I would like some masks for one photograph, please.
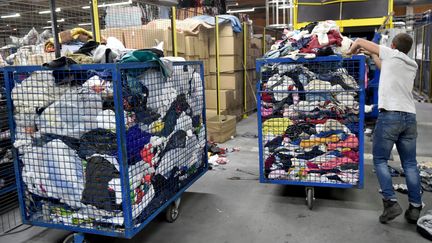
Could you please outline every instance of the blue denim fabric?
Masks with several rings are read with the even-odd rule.
[[[396,145],[406,177],[406,182],[408,189],[408,194],[409,202],[416,204],[421,204],[421,188],[419,170],[417,166],[416,155],[416,146],[417,130],[416,115],[411,113],[401,112],[388,111],[384,112],[380,112],[375,128],[373,140],[373,161],[376,172],[382,191],[383,199],[397,199],[393,189],[392,180],[387,164],[389,158],[394,144]]]

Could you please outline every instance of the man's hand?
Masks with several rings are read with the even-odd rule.
[[[372,42],[359,38],[355,40],[351,46],[350,49],[347,54],[349,55],[353,55],[358,54],[361,50],[359,49],[363,49],[366,51],[371,54],[379,55],[379,46],[376,44]]]
[[[364,54],[368,56],[373,56],[371,55],[373,54],[368,51],[362,48],[361,49],[360,47],[359,52]]]

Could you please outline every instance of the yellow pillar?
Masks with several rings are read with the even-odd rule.
[[[217,15],[215,18],[215,44],[216,64],[216,87],[217,107],[217,114],[219,117],[220,113],[220,73],[219,46],[219,19]]]
[[[94,29],[93,37],[95,41],[100,43],[101,39],[100,32],[99,15],[98,6],[98,0],[92,0],[92,4],[93,16],[93,31]]]
[[[177,43],[176,26],[176,7],[174,6],[172,7],[171,22],[172,42],[173,52],[173,56],[176,57],[178,56],[177,49]]]
[[[247,36],[248,32],[247,23],[245,22],[243,22],[243,73],[243,99],[243,117],[244,119],[247,118],[247,113],[246,115],[247,109],[247,64]]]

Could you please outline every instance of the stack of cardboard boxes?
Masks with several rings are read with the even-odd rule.
[[[216,53],[215,30],[202,28],[197,35],[187,35],[182,32],[177,32],[177,50],[178,56],[183,57],[188,61],[199,60],[203,61],[204,66],[205,82],[206,108],[209,139],[216,142],[224,142],[235,135],[235,131],[236,121],[240,120],[244,113],[244,78],[243,33],[234,33],[230,24],[219,26],[219,52],[220,94],[220,114],[223,116],[217,116]],[[166,56],[171,56],[173,53],[172,42],[172,34],[169,28],[158,28],[146,26],[137,26],[139,27],[117,28],[106,29],[101,31],[101,35],[106,37],[113,36],[123,42],[126,48],[137,49],[149,48],[155,46],[158,41],[164,41],[164,51]],[[262,56],[261,39],[252,38],[249,32],[247,35],[247,62],[246,66],[247,70],[246,95],[246,113],[256,109],[256,81],[255,60]]]

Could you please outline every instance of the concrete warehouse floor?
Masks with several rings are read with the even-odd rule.
[[[402,215],[387,225],[383,225],[378,222],[378,217],[382,210],[382,204],[375,175],[372,171],[371,143],[370,138],[366,137],[365,148],[365,188],[360,190],[356,189],[341,189],[315,188],[316,200],[312,211],[306,208],[304,188],[258,183],[258,152],[257,141],[254,137],[257,133],[256,116],[254,115],[239,123],[237,129],[238,137],[221,146],[232,147],[240,147],[241,151],[229,154],[230,162],[226,165],[217,167],[210,171],[184,194],[179,219],[173,224],[166,223],[161,217],[152,222],[132,240],[118,239],[96,236],[86,236],[92,242],[180,242],[237,243],[246,242],[250,243],[273,242],[277,243],[300,242],[427,242],[415,230],[415,226],[407,224]],[[418,161],[432,161],[432,151],[429,145],[432,139],[432,104],[418,103],[417,107],[418,115]],[[21,233],[0,238],[1,243],[39,242],[43,243],[60,242],[69,232],[34,227]],[[422,200],[427,204],[424,212],[432,208],[432,193],[426,191]],[[407,208],[407,195],[397,193],[402,207]],[[394,183],[404,183],[404,177],[394,178]],[[399,166],[397,154],[395,150],[393,165]]]

